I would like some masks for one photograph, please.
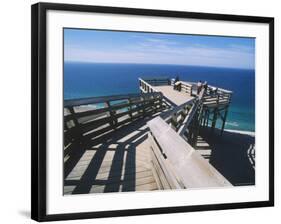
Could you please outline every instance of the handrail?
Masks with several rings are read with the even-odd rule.
[[[171,111],[169,111],[160,115],[167,123],[170,123],[171,118],[173,115],[177,115],[176,116],[180,113],[177,113],[187,106],[191,106],[191,107],[186,115],[185,113],[184,121],[183,119],[177,131],[182,136],[187,129],[193,119],[194,116],[198,108],[202,103],[203,98],[205,91],[205,89],[202,89],[198,97],[196,97],[177,107],[176,107]]]
[[[217,88],[219,92],[220,91],[226,93],[231,94],[234,92],[232,91],[221,88],[218,88],[214,86],[208,85],[209,88]]]
[[[219,88],[214,87],[212,86],[208,86],[208,89],[207,87],[205,95],[204,100],[204,105],[211,105],[209,106],[216,105],[228,105],[231,101],[232,93],[234,92],[226,90]]]
[[[167,77],[149,77],[147,78],[140,78],[144,81],[149,84],[153,86],[162,85],[171,85],[171,80]]]
[[[95,104],[108,101],[114,101],[121,100],[129,98],[139,97],[143,95],[144,96],[148,97],[149,96],[155,96],[161,94],[163,94],[159,92],[153,92],[149,93],[141,93],[131,94],[115,95],[105,96],[93,97],[74,99],[64,100],[64,107],[70,107],[84,105]]]
[[[160,188],[189,188],[212,187],[219,187],[232,186],[230,182],[222,175],[209,163],[189,144],[181,138],[179,134],[174,131],[163,119],[158,116],[147,123],[151,134],[149,138],[151,145],[152,155],[154,155],[152,162],[154,166],[152,167],[161,167],[155,171],[156,177],[160,183]]]
[[[205,93],[205,89],[203,87],[202,89],[198,96],[191,99],[183,104],[179,106],[175,106],[170,110],[165,112],[160,115],[166,122],[171,124],[174,128],[177,131],[183,136],[187,129],[193,119],[193,117],[196,113],[197,109],[200,104],[201,107],[203,97]],[[157,92],[157,90],[145,80],[141,78],[139,78],[141,91],[146,92]],[[186,87],[185,92],[192,94],[192,84],[180,81],[182,88],[182,89]]]
[[[180,90],[181,92],[185,92],[189,94],[191,97],[193,89],[193,85],[189,83],[182,81],[180,81],[180,86],[181,86]]]
[[[165,120],[165,121],[169,123],[169,120],[174,113],[176,113],[181,110],[185,108],[186,106],[193,105],[193,104],[196,99],[197,98],[194,98],[190,99],[186,102],[178,106],[177,106],[170,110],[162,113],[160,115],[161,118]]]
[[[160,92],[156,89],[145,80],[144,80],[141,78],[139,78],[139,87],[141,92],[146,93],[155,93]],[[164,96],[163,97],[163,101],[168,107],[172,107],[174,104],[169,99]]]
[[[194,120],[197,119],[198,125],[197,123],[197,128],[199,128],[200,119],[202,114],[202,109],[203,99],[206,90],[203,88],[200,92],[196,101],[191,109],[189,114],[188,115],[184,120],[181,125],[181,126],[177,132],[178,132],[180,136],[185,137],[185,133],[189,134],[189,137],[185,139],[190,139],[192,145],[196,144],[197,140],[197,132],[198,130],[195,131],[193,130],[194,133],[188,133],[190,132],[189,127]],[[192,135],[194,136],[191,136]]]
[[[145,93],[154,92],[158,92],[158,90],[157,90],[151,85],[147,82],[141,78],[139,78],[140,86],[140,90]]]
[[[74,100],[65,100],[64,115],[65,139],[70,139],[70,141],[74,141],[76,139],[80,141],[84,137],[94,138],[104,134],[105,133],[113,130],[123,125],[145,116],[164,110],[162,99],[163,97],[162,93],[158,92],[159,93],[133,94],[113,96],[96,97]],[[98,106],[92,106],[96,104]]]

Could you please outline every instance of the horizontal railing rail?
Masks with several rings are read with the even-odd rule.
[[[116,96],[95,97],[83,99],[71,100],[65,100],[64,105],[64,130],[66,138],[69,141],[82,140],[83,137],[92,138],[96,138],[121,126],[132,121],[145,116],[161,111],[166,107],[163,104],[163,97],[162,93],[158,92],[157,93],[137,94],[120,95]]]
[[[158,92],[159,91],[150,84],[146,81],[140,78],[139,79],[139,85],[141,92],[146,93]]]
[[[191,124],[193,120],[200,118],[202,111],[201,111],[203,100],[205,93],[205,89],[202,89],[197,98],[196,99],[195,103],[192,106],[189,113],[186,117],[182,123],[180,128],[179,128],[178,132],[182,137],[185,133],[186,132],[190,132],[189,127]],[[197,114],[197,118],[193,118],[196,116]]]
[[[94,104],[108,101],[112,101],[125,99],[137,97],[139,97],[142,95],[139,93],[134,93],[132,94],[126,94],[116,95],[106,96],[90,97],[86,98],[74,99],[64,100],[64,107],[70,107],[84,105]],[[152,94],[145,94],[146,97],[151,96],[156,94],[154,93],[150,93]]]
[[[191,96],[193,92],[193,85],[189,83],[182,81],[180,81],[180,91],[183,92],[184,92],[190,95]]]
[[[167,77],[151,77],[147,78],[140,78],[144,81],[152,86],[170,85],[171,85],[171,79]]]
[[[159,116],[148,122],[150,133],[149,137],[150,143],[153,172],[155,176],[159,189],[178,189],[189,188],[212,187],[219,187],[232,186],[228,180],[223,176],[209,163],[189,144],[162,119]]]
[[[232,95],[233,92],[228,90],[223,89],[208,85],[208,86],[205,92],[204,101],[204,105],[209,106],[219,106],[217,105],[225,106],[229,105],[231,101]]]
[[[140,91],[144,93],[148,93],[159,92],[155,87],[155,86],[152,85],[147,82],[147,79],[143,80],[145,79],[139,78],[139,85]],[[172,102],[167,98],[163,96],[163,103],[167,105],[166,106],[171,108],[174,104],[173,102]],[[167,79],[163,79],[164,81]],[[159,80],[161,79],[156,79]]]

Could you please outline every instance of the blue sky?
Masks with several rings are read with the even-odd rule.
[[[156,64],[168,64],[191,65],[220,67],[239,68],[253,69],[255,66],[255,38],[249,38],[226,37],[212,36],[186,35],[131,32],[103,31],[94,30],[72,29],[64,29],[64,61],[104,63],[133,63]]]

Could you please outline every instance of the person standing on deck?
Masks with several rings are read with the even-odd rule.
[[[205,90],[206,91],[208,87],[208,84],[206,80],[203,84],[203,87]]]
[[[181,85],[180,81],[179,80],[179,76],[177,75],[174,82],[174,89],[180,91]]]
[[[197,94],[199,94],[202,88],[202,81],[200,80],[197,84]]]

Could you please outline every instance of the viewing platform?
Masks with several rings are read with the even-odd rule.
[[[232,92],[224,89],[208,86],[198,91],[196,84],[187,82],[179,81],[178,88],[175,88],[173,81],[167,78],[144,79],[139,78],[140,93],[88,98],[64,101],[64,194],[78,194],[112,192],[145,191],[165,189],[185,189],[213,187],[230,187],[245,183],[254,184],[254,175],[250,171],[254,165],[254,145],[249,145],[252,141],[245,138],[241,153],[245,153],[246,148],[251,146],[251,164],[243,156],[246,171],[238,167],[233,156],[236,152],[237,142],[226,143],[221,136],[223,134],[229,106],[231,102]],[[214,161],[206,157],[206,150],[218,156]],[[227,162],[234,167],[226,166],[227,170],[222,165]],[[221,125],[218,130],[218,119]],[[209,149],[204,150],[205,144]],[[218,154],[217,149],[223,151]],[[226,131],[227,136],[232,135]]]

